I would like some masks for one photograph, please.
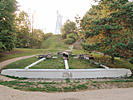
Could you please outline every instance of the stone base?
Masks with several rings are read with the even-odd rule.
[[[119,68],[120,69],[116,69],[110,68],[112,69],[10,69],[2,70],[1,74],[4,75],[12,76],[22,78],[36,78],[57,79],[64,79],[68,78],[72,79],[93,78],[112,78],[123,77],[127,77],[131,76],[132,73],[131,72],[129,69]]]

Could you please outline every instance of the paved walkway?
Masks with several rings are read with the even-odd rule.
[[[0,62],[0,69],[11,63],[15,62],[16,61],[28,58],[35,56],[36,55],[30,55],[32,56],[27,56],[15,58],[3,61],[4,62]]]
[[[0,70],[7,65],[16,61],[28,58],[35,56],[36,55],[30,55],[32,56],[27,56],[15,58],[3,61],[4,62],[0,62]],[[1,75],[0,76],[0,80],[6,81],[10,81],[15,80]],[[0,98],[0,100],[1,100],[1,99]]]

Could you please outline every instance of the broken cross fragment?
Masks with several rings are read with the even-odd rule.
[[[73,58],[78,59],[82,58],[88,60],[94,60],[94,57],[92,55],[86,54],[79,54],[75,57]]]
[[[37,59],[38,58],[40,59],[43,58],[52,58],[52,56],[53,58],[52,53],[48,53],[46,54],[42,54],[38,55]]]
[[[69,58],[69,53],[67,52],[62,52],[62,57],[64,60],[68,60]]]

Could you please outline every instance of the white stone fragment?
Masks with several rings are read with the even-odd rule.
[[[68,62],[67,60],[64,60],[65,64],[65,69],[69,69]]]
[[[52,59],[57,59],[57,57],[52,57]]]
[[[39,60],[26,67],[24,68],[27,69],[28,69],[33,66],[39,63],[40,62],[45,60],[47,58],[43,58]]]

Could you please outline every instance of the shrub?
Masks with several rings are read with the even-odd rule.
[[[67,37],[67,38],[71,38],[75,40],[76,41],[78,37],[79,36],[75,33],[70,33],[72,34],[68,34]]]
[[[75,40],[71,38],[66,38],[68,39],[64,39],[64,42],[67,44],[72,44],[76,41]]]
[[[132,65],[133,63],[133,57],[131,57],[129,61]]]
[[[45,40],[53,35],[53,33],[48,33],[44,34],[44,40]]]

